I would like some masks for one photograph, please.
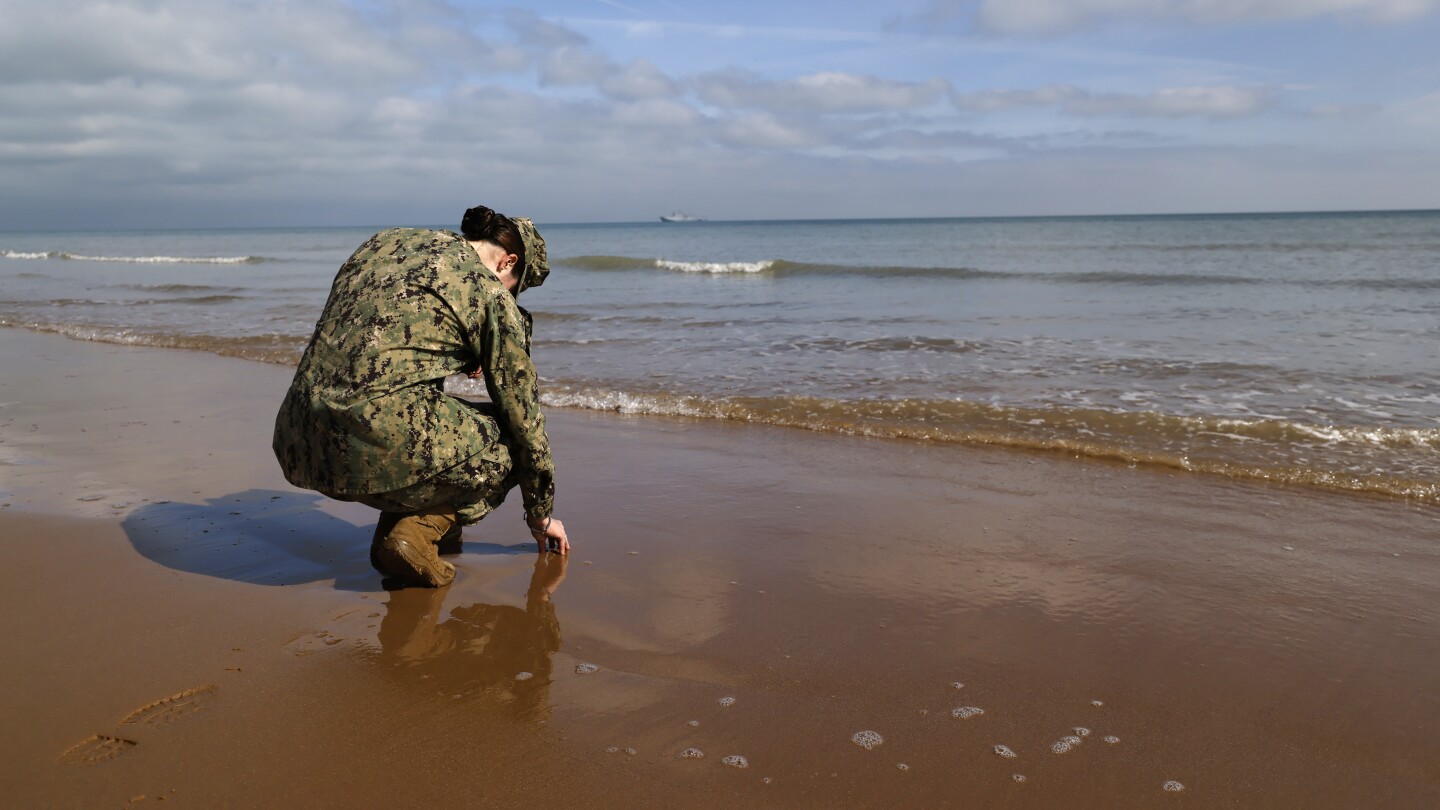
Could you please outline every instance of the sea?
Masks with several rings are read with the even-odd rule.
[[[549,281],[519,298],[535,317],[534,357],[548,406],[762,423],[831,434],[861,435],[937,445],[981,445],[1100,461],[1440,504],[1440,211],[1393,212],[584,224],[540,223],[553,268]],[[177,348],[292,365],[307,342],[337,267],[378,227],[144,231],[0,233],[0,325],[56,333],[80,340]]]

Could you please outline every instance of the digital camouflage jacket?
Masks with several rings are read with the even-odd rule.
[[[327,302],[276,419],[273,447],[287,480],[300,487],[336,494],[375,494],[416,484],[478,453],[495,453],[497,442],[508,446],[528,519],[549,517],[553,504],[553,464],[539,402],[536,374],[529,355],[531,319],[460,235],[446,231],[395,228],[375,234],[352,255],[337,273]],[[493,407],[482,409],[443,393],[444,376],[481,369]]]

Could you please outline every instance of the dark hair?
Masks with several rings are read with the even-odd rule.
[[[526,267],[526,255],[525,246],[518,228],[511,219],[485,206],[476,206],[465,211],[461,224],[461,234],[467,241],[485,241],[498,245],[508,253],[516,254],[518,260],[517,267],[522,268]]]

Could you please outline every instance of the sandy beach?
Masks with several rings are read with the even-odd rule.
[[[1440,513],[1432,507],[1020,452],[843,437],[768,426],[558,410],[549,414],[558,470],[557,508],[576,546],[569,562],[538,559],[522,525],[517,498],[465,534],[455,583],[444,590],[386,592],[365,558],[376,513],[285,485],[268,448],[272,418],[291,375],[287,368],[187,352],[97,344],[6,328],[0,334],[0,553],[9,576],[0,597],[4,645],[0,787],[12,807],[447,805],[451,806],[672,807],[1431,807],[1440,805],[1440,696],[1433,687],[1440,656]]]

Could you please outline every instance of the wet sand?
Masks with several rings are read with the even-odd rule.
[[[365,556],[376,513],[286,486],[268,450],[271,418],[290,376],[286,369],[192,353],[93,344],[0,329],[0,559],[9,575],[0,596],[3,745],[0,788],[14,806],[374,805],[436,801],[443,805],[885,807],[1430,807],[1440,805],[1440,621],[1440,512],[1393,501],[1347,497],[1028,454],[827,436],[776,428],[562,411],[549,415],[559,470],[559,509],[576,543],[570,561],[538,560],[521,523],[517,498],[465,535],[455,583],[442,591],[383,591]],[[851,739],[867,730],[884,741],[867,749]]]

